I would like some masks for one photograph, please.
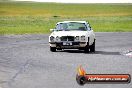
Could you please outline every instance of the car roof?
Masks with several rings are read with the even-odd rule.
[[[65,23],[75,22],[80,23],[88,23],[85,21],[61,21],[63,22],[59,22],[56,24]]]

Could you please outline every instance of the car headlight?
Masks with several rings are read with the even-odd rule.
[[[56,41],[60,41],[60,37],[58,35],[56,38]]]
[[[75,40],[79,40],[79,36],[77,36],[76,35]]]
[[[54,42],[54,37],[52,35],[50,38],[51,43],[52,42]]]
[[[81,40],[84,41],[85,40],[85,36],[81,36]]]

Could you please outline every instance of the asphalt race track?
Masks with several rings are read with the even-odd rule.
[[[82,65],[85,70],[86,68],[86,72],[90,74],[130,74],[132,77],[132,57],[128,57],[124,55],[122,55],[122,52],[124,52],[130,49],[132,49],[132,32],[126,32],[124,33],[96,33],[96,52],[87,54],[82,51],[73,50],[69,50],[54,52],[50,52],[49,50],[48,39],[49,34],[43,34],[21,35],[10,35],[0,36],[0,88],[132,88],[132,82],[128,84],[86,84],[83,86],[78,85],[76,81],[77,66]]]

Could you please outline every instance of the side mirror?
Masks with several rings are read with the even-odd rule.
[[[53,32],[54,30],[55,29],[50,29],[50,32]]]
[[[90,30],[93,30],[91,26],[90,25]]]

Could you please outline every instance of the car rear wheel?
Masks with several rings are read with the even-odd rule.
[[[56,52],[56,47],[50,47],[50,51],[52,52]]]
[[[95,52],[95,39],[93,43],[90,47],[90,52]]]

